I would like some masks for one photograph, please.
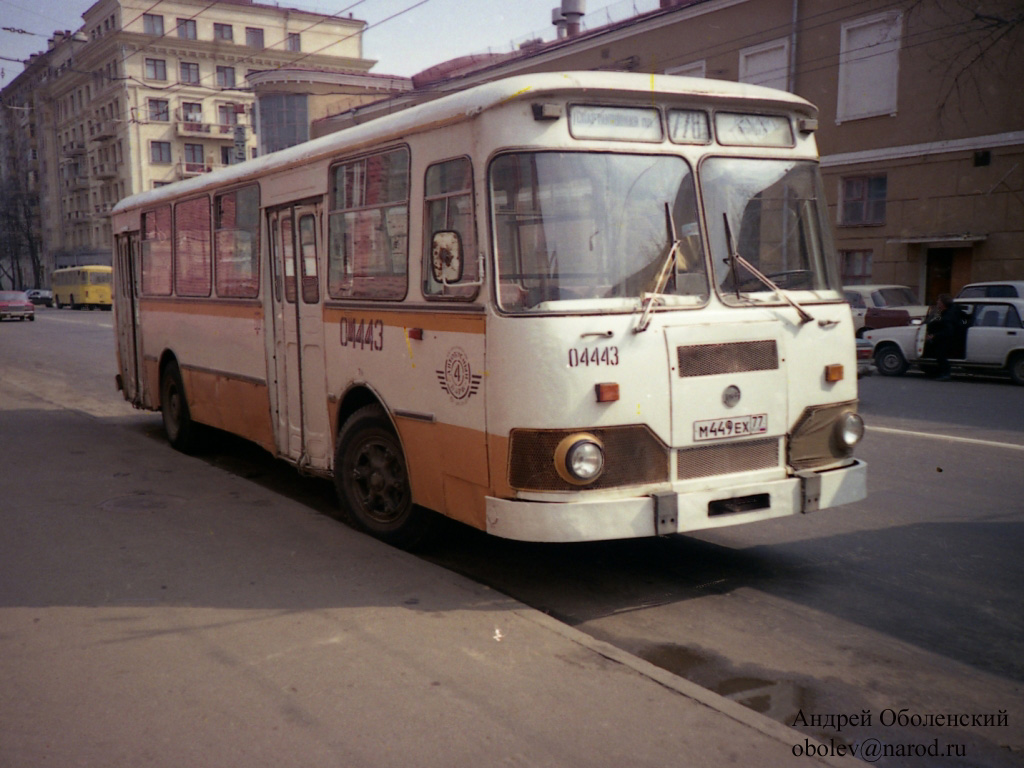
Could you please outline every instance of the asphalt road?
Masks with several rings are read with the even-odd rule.
[[[666,539],[572,545],[538,545],[492,539],[454,524],[423,557],[548,613],[559,620],[827,742],[858,744],[868,737],[911,748],[877,761],[881,765],[1011,766],[1024,764],[1024,461],[1024,389],[998,379],[959,378],[946,384],[911,375],[897,379],[877,377],[861,381],[861,408],[870,432],[857,454],[869,463],[869,497],[861,503],[808,515]],[[113,391],[113,346],[109,314],[42,311],[33,328],[0,327],[0,366],[75,408],[75,400],[137,422],[139,429],[160,443],[159,417],[129,410]],[[203,459],[244,479],[273,489],[328,515],[334,505],[330,484],[303,478],[244,442],[221,435]],[[848,724],[827,715],[856,715],[871,712],[871,728]],[[911,747],[934,741],[952,756],[923,756]],[[1005,714],[1005,726],[968,716]],[[956,727],[931,716],[958,715]]]

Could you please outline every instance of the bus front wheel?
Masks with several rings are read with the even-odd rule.
[[[161,379],[161,407],[164,429],[169,442],[176,449],[184,453],[191,453],[196,449],[199,427],[191,418],[180,371],[177,363],[171,362],[164,369]]]
[[[353,527],[395,546],[408,549],[420,543],[428,532],[432,513],[413,504],[407,465],[401,445],[383,409],[377,405],[368,405],[361,408],[348,417],[339,433],[335,458],[334,479],[343,520]]]

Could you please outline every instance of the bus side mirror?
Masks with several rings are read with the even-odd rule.
[[[463,275],[463,264],[461,239],[459,233],[454,231],[439,231],[434,233],[432,240],[432,273],[434,281],[446,285],[461,282]]]

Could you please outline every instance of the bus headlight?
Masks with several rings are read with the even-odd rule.
[[[852,449],[863,437],[865,432],[865,428],[863,420],[857,413],[851,412],[846,412],[836,421],[835,428],[835,437],[839,444],[848,449]]]
[[[597,479],[604,470],[604,449],[599,439],[593,435],[586,433],[577,433],[566,436],[558,445],[555,452],[555,468],[561,478],[574,485],[586,485]]]
[[[850,459],[854,447],[864,434],[863,420],[856,414],[857,400],[807,407],[797,420],[788,436],[787,461],[795,470],[816,469]]]

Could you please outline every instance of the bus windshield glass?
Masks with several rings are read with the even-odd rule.
[[[801,301],[841,299],[841,288],[824,207],[821,203],[824,199],[816,164],[809,162],[716,157],[707,159],[701,166],[700,175],[715,281],[724,300],[731,303],[777,302],[779,290],[795,293]]]
[[[556,152],[503,154],[493,161],[490,171],[490,188],[500,306],[509,313],[538,312],[636,311],[645,294],[659,287],[659,302],[669,306],[697,306],[707,299],[709,287],[699,232],[694,180],[690,167],[681,157],[606,153]]]

